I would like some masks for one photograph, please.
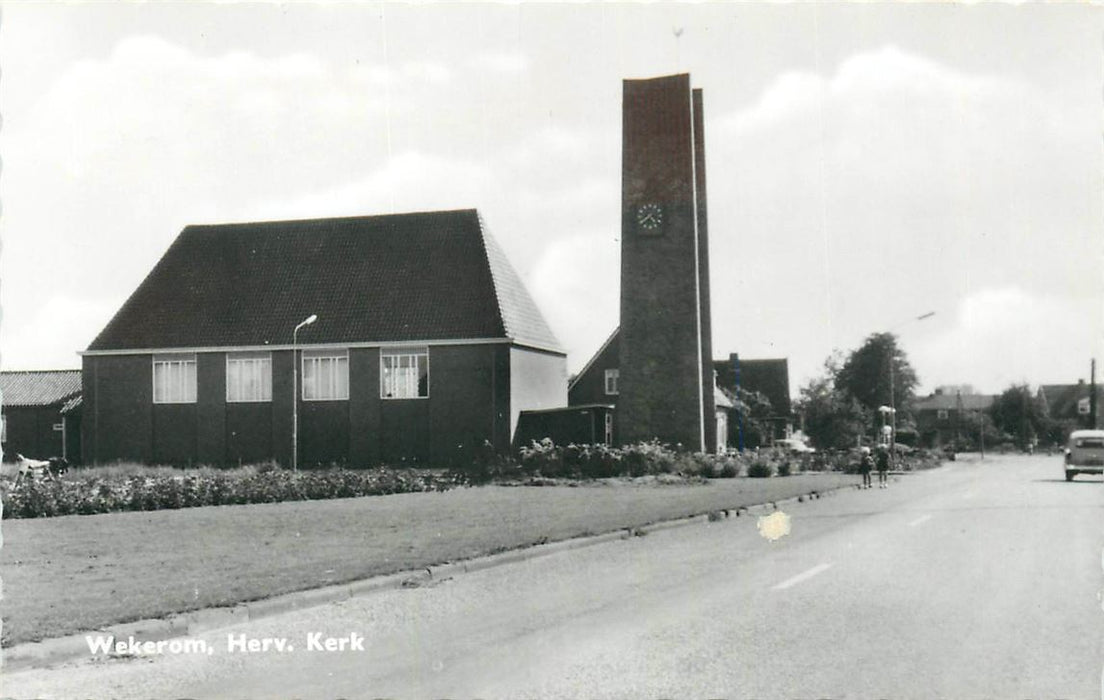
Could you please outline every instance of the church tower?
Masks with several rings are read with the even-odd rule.
[[[700,451],[712,450],[717,443],[712,366],[702,100],[701,90],[692,90],[688,74],[641,80],[626,80],[623,87],[622,233],[618,431],[622,444],[654,438]]]

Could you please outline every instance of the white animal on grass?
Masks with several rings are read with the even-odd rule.
[[[19,484],[26,478],[34,480],[40,476],[49,480],[55,479],[50,460],[38,460],[27,458],[17,452],[14,456],[14,462],[0,464],[0,476],[9,477],[15,476],[15,484]]]

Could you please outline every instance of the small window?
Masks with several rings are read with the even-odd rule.
[[[349,384],[348,355],[347,351],[304,351],[302,359],[302,400],[309,401],[344,400],[349,399]]]
[[[605,395],[616,395],[619,393],[618,389],[619,369],[605,369]]]
[[[1097,449],[1104,448],[1104,438],[1081,438],[1076,441],[1076,447],[1081,448],[1095,448]]]
[[[271,353],[236,353],[227,355],[226,366],[226,402],[270,402],[272,398]]]
[[[940,420],[948,420],[948,410],[944,409],[939,409],[937,412],[937,418]]]
[[[429,398],[429,365],[427,348],[387,350],[381,352],[381,399],[400,399]]]
[[[186,355],[169,355],[153,356],[153,400],[155,404],[182,404],[195,403],[197,399],[196,359],[194,354]]]
[[[1078,413],[1081,415],[1088,415],[1091,409],[1091,405],[1090,398],[1086,397],[1078,400]]]

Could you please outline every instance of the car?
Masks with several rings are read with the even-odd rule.
[[[794,438],[787,438],[785,439],[779,439],[775,441],[775,447],[783,449],[790,453],[803,454],[811,454],[817,452],[814,448],[807,446],[802,440]]]
[[[1104,430],[1077,430],[1070,434],[1064,458],[1066,480],[1071,481],[1078,474],[1104,474]]]

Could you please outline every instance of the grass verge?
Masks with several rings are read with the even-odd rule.
[[[3,571],[3,647],[115,624],[211,607],[225,606],[291,592],[428,566],[586,534],[595,534],[722,509],[763,503],[855,483],[857,476],[825,473],[774,479],[728,479],[682,485],[617,482],[571,486],[523,487],[485,486],[449,491],[316,501],[213,507],[4,521],[0,565]]]

